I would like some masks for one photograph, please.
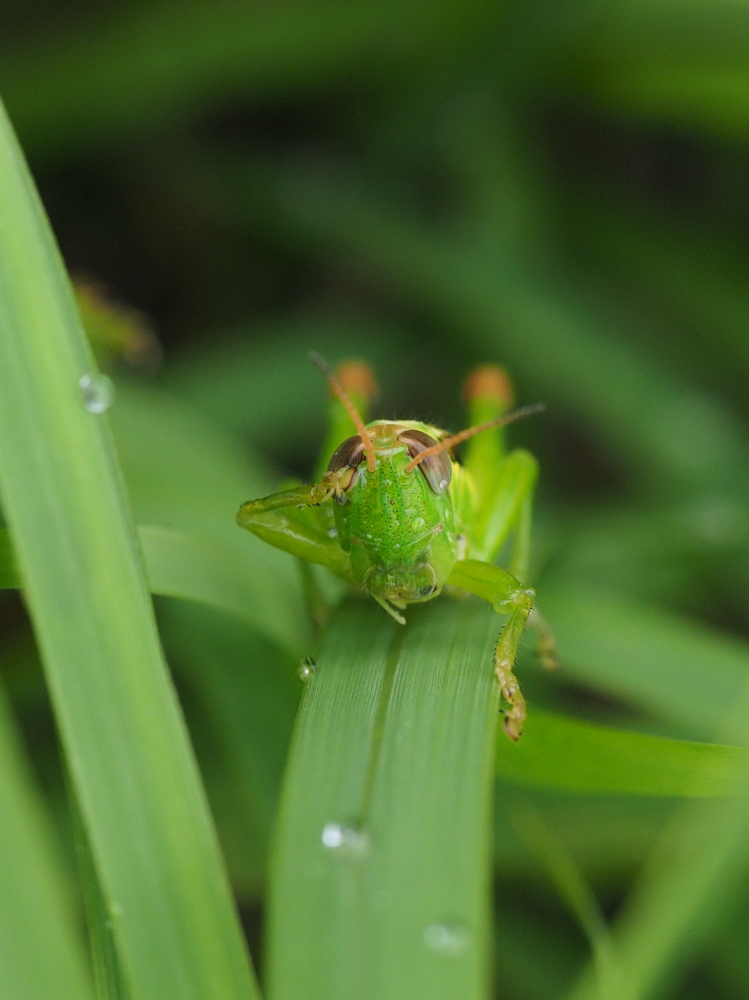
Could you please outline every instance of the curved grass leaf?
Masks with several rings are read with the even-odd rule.
[[[177,600],[160,601],[159,627],[168,655],[189,695],[183,702],[235,893],[241,903],[257,903],[266,875],[267,860],[290,739],[303,685],[291,668],[289,656],[276,644],[267,642],[241,619]]]
[[[267,494],[277,487],[272,472],[233,436],[196,409],[158,387],[124,383],[118,386],[118,397],[110,416],[136,518],[144,525],[160,525],[174,533],[152,534],[143,539],[147,554],[150,544],[153,558],[145,561],[161,580],[181,543],[179,535],[186,532],[194,537],[191,571],[184,564],[185,586],[201,588],[209,604],[219,599],[232,611],[262,626],[262,631],[297,652],[309,642],[309,627],[303,604],[299,575],[294,560],[237,527],[234,517],[242,501]],[[173,576],[171,583],[156,592],[188,597]]]
[[[193,601],[223,610],[240,617],[294,656],[299,656],[305,646],[293,633],[305,634],[305,618],[300,614],[297,630],[293,629],[279,614],[277,604],[271,599],[256,568],[237,547],[222,539],[203,537],[194,533],[148,525],[137,528],[145,561],[146,575],[151,593]],[[0,589],[18,589],[21,585],[7,531],[0,529]]]
[[[9,998],[53,997],[60,1000],[86,1000],[93,995],[80,942],[73,933],[74,917],[50,839],[47,822],[23,758],[5,702],[5,695],[0,691],[0,885],[0,997]]]
[[[749,832],[749,793],[740,798],[717,803],[689,803],[668,825],[659,839],[614,929],[613,944],[623,978],[623,985],[618,995],[623,1000],[641,1000],[661,994],[714,931],[722,911],[734,903],[743,881],[735,877],[736,870],[745,870],[747,855],[746,845]],[[598,1000],[600,995],[593,969],[587,968],[576,987],[569,994],[571,1000]]]
[[[499,777],[516,782],[578,792],[613,793],[644,795],[711,797],[745,795],[749,776],[749,748],[687,742],[615,729],[556,715],[531,707],[522,740],[516,745],[499,739],[497,749],[497,771]]]
[[[743,789],[738,781],[734,797],[723,802],[691,803],[682,807],[660,837],[617,923],[614,934],[614,944],[625,980],[620,994],[624,1000],[644,1000],[675,979],[694,953],[715,931],[725,911],[734,903],[743,883],[735,875],[746,868],[749,827],[749,782],[744,774]],[[736,683],[730,703],[710,715],[714,731],[727,734],[742,745],[749,746],[749,728],[747,724],[749,691],[745,670],[742,679]],[[599,995],[592,970],[588,969],[570,996],[577,1000],[593,1000]],[[721,666],[720,644],[714,643],[715,656],[707,659],[707,682],[712,668]]]
[[[641,709],[646,715],[662,717],[686,730],[686,735],[698,738],[743,743],[744,733],[740,728],[733,737],[726,724],[744,690],[749,662],[749,648],[738,640],[676,614],[596,589],[549,582],[541,591],[544,612],[553,623],[566,676],[623,699]]]
[[[269,984],[273,1000],[398,997],[429,1000],[484,997],[487,988],[489,833],[491,763],[498,711],[491,659],[497,631],[497,616],[481,604],[442,600],[409,612],[410,624],[400,632],[375,605],[343,605],[326,635],[315,674],[306,691],[298,719],[283,796],[271,890]]]
[[[74,309],[71,291],[40,203],[5,115],[0,116],[0,436],[0,487],[2,502],[45,669],[61,737],[125,975],[134,1000],[208,996],[230,1000],[254,996],[256,990],[199,777],[160,648],[152,610],[105,415],[87,407],[79,382],[86,375],[97,385],[94,365]]]
[[[514,781],[573,791],[674,796],[723,796],[737,794],[744,784],[749,766],[749,751],[744,748],[666,739],[587,723],[534,709],[530,714],[523,740],[515,746],[504,739],[498,742],[497,775]],[[189,533],[142,525],[139,530],[151,592],[195,601],[233,613],[297,656],[303,647],[291,641],[282,624],[264,611],[254,579],[247,580],[248,568],[234,548]],[[584,594],[576,598],[572,590],[565,595],[565,606],[556,605],[553,594],[548,595],[577,676],[581,659],[591,664],[599,681],[606,666],[613,666],[612,650],[601,648],[598,654],[581,644],[587,634],[590,644],[594,630],[600,641],[612,640],[615,650],[626,658],[630,697],[638,684],[639,668],[629,669],[635,624],[638,664],[643,662],[639,647],[647,645],[654,657],[677,656],[687,643],[693,656],[679,658],[679,668],[683,673],[680,697],[695,689],[695,712],[704,713],[700,685],[708,680],[699,673],[690,685],[688,672],[720,657],[725,642],[719,640],[708,657],[704,647],[711,640],[706,628],[678,624],[663,613],[651,613],[651,627],[625,602]],[[0,531],[0,586],[17,586],[7,536]],[[661,672],[652,675],[658,677],[672,706],[673,686]],[[736,670],[725,699],[727,706],[742,677]],[[586,622],[573,631],[569,623],[580,619],[579,610],[584,609]],[[649,676],[645,662],[641,677]],[[678,627],[677,640],[669,629]],[[682,713],[692,716],[687,705]]]
[[[278,605],[270,588],[264,588],[264,579],[239,546],[220,539],[147,525],[138,528],[145,559],[148,582],[152,593],[191,600],[230,612],[248,622],[251,626],[297,658],[305,649],[303,637],[307,634],[306,617],[301,614],[292,622],[279,614]]]
[[[18,589],[20,586],[20,579],[13,552],[9,534],[6,529],[0,528],[0,589]]]

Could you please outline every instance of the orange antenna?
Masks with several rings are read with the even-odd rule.
[[[405,468],[405,472],[410,472],[425,459],[438,454],[457,445],[481,432],[508,424],[545,410],[545,403],[536,403],[518,409],[512,412],[469,428],[443,440],[425,449],[412,458]]]
[[[367,459],[367,470],[372,473],[375,469],[375,453],[374,446],[361,417],[356,408],[346,393],[338,377],[323,358],[315,352],[310,352],[308,356],[311,362],[319,369],[326,379],[332,392],[342,403],[346,409],[363,443]]]

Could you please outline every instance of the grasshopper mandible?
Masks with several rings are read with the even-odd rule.
[[[499,366],[485,365],[469,375],[465,389],[471,426],[457,435],[415,420],[364,422],[377,387],[367,366],[353,361],[333,372],[318,354],[309,356],[325,375],[331,390],[331,430],[316,481],[242,504],[236,522],[268,543],[310,562],[321,564],[336,575],[361,587],[399,623],[406,624],[400,612],[411,604],[432,600],[446,587],[466,591],[489,601],[498,613],[509,616],[497,642],[493,665],[505,703],[504,730],[513,741],[520,737],[526,713],[525,702],[512,668],[525,625],[533,626],[538,636],[538,654],[545,667],[556,668],[553,635],[534,605],[535,592],[525,584],[529,558],[532,497],[538,470],[536,459],[526,450],[505,451],[502,426],[543,409],[540,403],[509,412],[513,393],[508,376]],[[452,448],[467,441],[464,463],[452,458]],[[493,564],[500,552],[508,553],[508,570]]]

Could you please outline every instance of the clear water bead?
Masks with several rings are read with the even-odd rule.
[[[115,388],[113,382],[106,374],[85,374],[80,379],[78,385],[83,397],[84,405],[87,411],[96,414],[101,414],[110,408],[114,401]]]
[[[468,949],[469,939],[467,930],[463,924],[456,922],[446,922],[430,925],[424,932],[424,941],[428,948],[436,953],[450,957],[455,957],[464,953]]]
[[[369,842],[366,832],[352,824],[345,824],[335,821],[331,821],[324,826],[321,837],[322,844],[330,850],[350,858],[360,858],[367,852]]]
[[[316,662],[310,657],[305,656],[301,660],[297,670],[298,677],[305,683],[309,681],[314,675],[316,671]]]

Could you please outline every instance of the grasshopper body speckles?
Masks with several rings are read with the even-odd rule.
[[[367,592],[400,623],[406,623],[401,613],[408,605],[433,599],[447,586],[470,592],[488,600],[500,614],[509,615],[495,650],[495,671],[505,702],[504,727],[511,739],[521,735],[526,706],[513,670],[518,644],[527,623],[538,631],[540,658],[546,667],[555,667],[553,636],[533,605],[535,592],[525,585],[529,550],[532,497],[538,464],[527,451],[505,452],[502,426],[541,408],[536,406],[508,413],[511,392],[506,374],[494,365],[473,372],[465,387],[473,426],[457,435],[417,421],[376,420],[365,425],[363,417],[374,394],[374,380],[366,367],[352,362],[334,374],[320,358],[312,356],[331,384],[331,429],[318,482],[243,504],[236,521],[264,540],[299,557],[320,564]],[[464,465],[452,456],[454,446],[467,441]],[[493,564],[500,551],[510,552],[508,570]]]

